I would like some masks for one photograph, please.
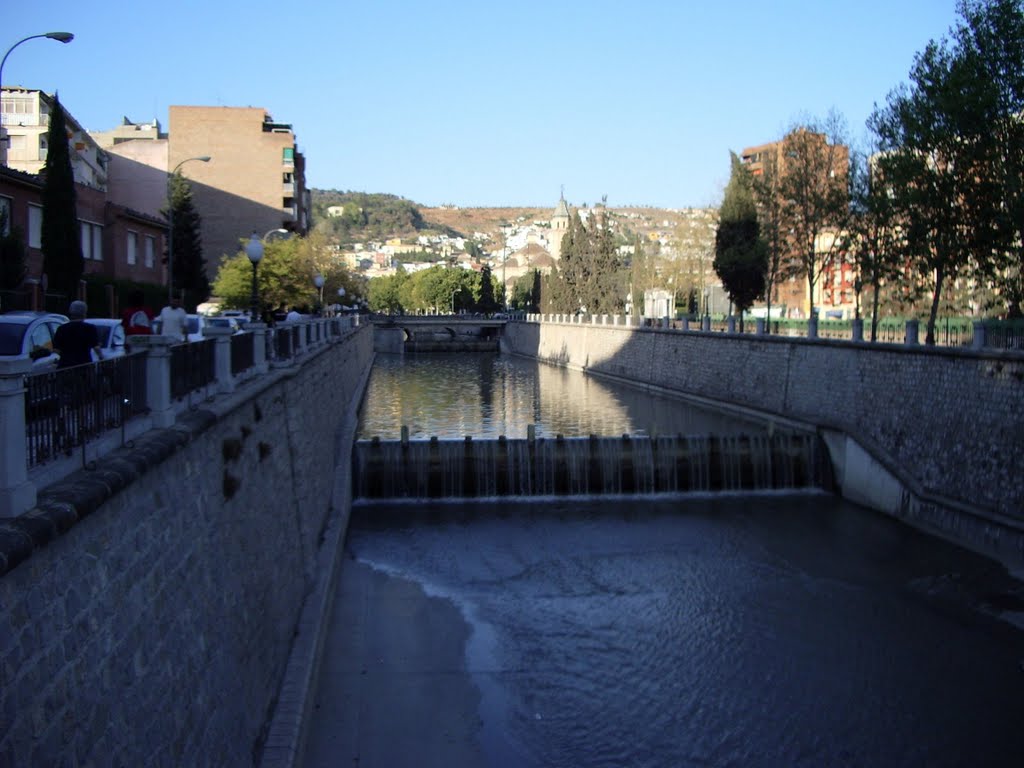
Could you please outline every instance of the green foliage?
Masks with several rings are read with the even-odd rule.
[[[736,155],[731,153],[731,175],[725,191],[721,209],[719,228],[716,234],[714,267],[742,320],[742,315],[764,291],[767,266],[766,248],[761,240],[755,205],[749,175]]]
[[[495,279],[492,275],[490,265],[484,265],[479,275],[479,286],[478,297],[475,308],[478,311],[489,314],[497,311],[500,305],[495,297],[496,293]]]
[[[312,210],[317,230],[342,244],[411,236],[424,230],[437,228],[425,222],[419,209],[414,203],[394,195],[387,194],[314,190]],[[327,216],[327,209],[334,206],[343,206],[342,216]]]
[[[326,258],[323,242],[312,236],[306,238],[298,237],[264,242],[264,255],[257,267],[257,283],[261,307],[295,306],[311,309],[319,304],[319,293],[313,282],[314,275],[321,274],[325,279],[323,291],[325,305],[339,302],[349,306],[363,297],[363,286],[338,262]],[[238,254],[223,259],[213,286],[214,293],[226,308],[249,309],[251,302],[253,267],[244,250],[245,240],[240,240]],[[345,288],[345,297],[339,301],[337,294],[339,288]]]
[[[930,281],[932,297],[925,342],[934,344],[934,330],[944,286],[970,270],[978,275],[1016,274],[1019,281],[1024,212],[1021,172],[1024,167],[1024,131],[1019,124],[1024,102],[1024,11],[1019,0],[963,0],[958,8],[963,20],[953,32],[953,40],[931,41],[915,59],[910,75],[911,84],[890,93],[886,107],[875,110],[870,123],[885,150],[877,164],[907,237],[908,253],[923,280]]]
[[[186,297],[185,304],[192,305],[200,303],[210,295],[210,286],[206,271],[206,266],[202,251],[201,234],[201,219],[195,207],[190,183],[178,173],[171,176],[169,181],[170,193],[170,203],[173,208],[173,270],[172,281],[176,294],[184,290]]]
[[[62,294],[68,301],[76,296],[84,266],[73,173],[71,165],[65,112],[55,94],[47,137],[48,150],[44,170],[44,182],[41,195],[42,209],[41,245],[43,253],[43,271],[47,278],[49,293]]]
[[[610,227],[596,220],[587,228],[576,212],[571,219],[562,243],[561,259],[547,282],[548,301],[552,312],[616,313],[622,309],[626,276],[622,271]]]
[[[0,291],[12,291],[20,287],[26,275],[26,246],[21,230],[12,226],[7,234],[0,234]],[[6,213],[0,210],[0,233],[7,232]]]

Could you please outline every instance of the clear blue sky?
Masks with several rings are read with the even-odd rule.
[[[610,205],[697,206],[717,204],[729,172],[728,152],[779,138],[802,115],[822,116],[832,107],[843,113],[855,140],[866,136],[865,119],[907,75],[917,52],[956,23],[955,0],[863,0],[859,2],[634,0],[630,2],[563,0],[501,2],[450,0],[365,0],[358,2],[179,0],[173,3],[121,5],[52,0],[25,4],[4,15],[0,51],[26,35],[49,31],[72,31],[77,38],[66,46],[50,40],[29,40],[10,55],[2,73],[5,83],[59,92],[63,104],[87,129],[113,128],[124,115],[137,122],[158,118],[166,129],[168,105],[259,106],[295,128],[311,187],[395,193],[426,205],[553,205],[563,184],[570,203],[596,202],[606,194]]]

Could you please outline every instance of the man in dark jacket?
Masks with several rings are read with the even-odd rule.
[[[98,333],[96,327],[84,321],[87,313],[87,305],[82,301],[72,301],[68,311],[69,322],[58,327],[54,337],[54,346],[61,355],[57,367],[61,369],[92,362],[92,350],[99,359],[100,349]]]

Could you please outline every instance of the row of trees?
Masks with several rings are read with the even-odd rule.
[[[850,157],[841,118],[833,113],[824,121],[807,121],[790,132],[760,158],[760,173],[753,177],[734,155],[716,238],[714,266],[738,310],[746,309],[761,295],[770,299],[778,281],[798,275],[806,279],[811,298],[825,271],[852,263],[858,276],[855,285],[858,313],[862,289],[870,288],[873,303],[871,335],[875,338],[882,288],[897,286],[907,303],[929,298],[926,341],[934,344],[934,328],[944,292],[954,280],[968,279],[975,299],[989,296],[980,308],[1019,318],[1024,302],[1024,181],[1024,11],[1021,0],[961,0],[957,8],[961,19],[949,40],[933,41],[915,59],[909,83],[896,89],[868,120],[873,137],[870,148]]]
[[[367,297],[369,308],[376,312],[398,314],[418,311],[443,313],[464,311],[490,313],[497,311],[502,305],[503,295],[499,281],[493,276],[489,266],[484,266],[480,272],[458,268],[451,268],[439,265],[407,274],[401,267],[394,275],[372,279],[368,284]]]

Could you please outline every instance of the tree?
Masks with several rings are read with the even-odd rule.
[[[869,156],[857,158],[851,165],[851,202],[853,214],[850,225],[849,249],[855,265],[857,274],[855,285],[856,317],[860,318],[860,301],[863,290],[869,285],[872,289],[870,341],[876,341],[882,285],[888,280],[900,275],[900,261],[904,252],[903,231],[895,212],[893,201],[884,185],[872,178],[872,160]]]
[[[399,267],[393,275],[377,277],[370,280],[367,287],[367,297],[369,306],[372,311],[390,314],[402,314],[405,310],[401,297],[404,283],[410,278],[403,268]]]
[[[731,177],[726,187],[720,210],[720,219],[715,241],[715,254],[713,266],[732,302],[740,315],[742,333],[743,313],[764,293],[767,264],[765,247],[760,237],[757,213],[748,173],[735,153],[731,153]]]
[[[55,93],[47,137],[47,155],[43,171],[44,181],[41,195],[42,209],[41,244],[43,255],[43,271],[50,291],[61,294],[69,300],[76,298],[84,267],[80,227],[78,220],[75,184],[71,164],[65,113]]]
[[[823,122],[813,119],[792,130],[783,138],[779,163],[782,172],[779,187],[781,197],[783,231],[788,233],[795,273],[805,277],[808,285],[808,300],[813,311],[815,285],[826,270],[835,266],[842,253],[845,232],[849,219],[848,164],[848,150],[844,142],[845,130],[841,116],[832,111]]]
[[[201,218],[195,208],[190,183],[177,172],[169,178],[170,196],[170,204],[173,209],[173,229],[172,238],[174,253],[170,255],[173,263],[172,283],[176,291],[185,291],[187,296],[187,304],[194,305],[206,299],[210,293],[210,284],[207,276],[205,260],[203,256],[200,230]]]
[[[561,256],[556,270],[552,271],[548,283],[550,290],[552,310],[556,312],[567,312],[610,313],[618,311],[622,306],[622,285],[623,277],[620,273],[620,265],[609,223],[606,216],[594,221],[589,228],[583,224],[577,211],[572,217],[566,233],[563,238]]]
[[[479,277],[479,297],[476,303],[477,309],[481,312],[489,314],[495,312],[499,306],[498,302],[495,298],[495,288],[490,266],[485,264],[482,268]]]
[[[26,275],[26,253],[25,242],[21,232],[18,228],[9,226],[6,211],[0,210],[0,291],[13,291],[19,288],[22,284]]]
[[[510,300],[511,306],[518,310],[529,312],[539,312],[539,305],[541,277],[539,270],[531,269],[530,271],[520,276],[513,285]]]
[[[784,220],[783,201],[781,194],[781,174],[778,153],[769,151],[762,162],[762,173],[752,179],[752,189],[757,210],[760,237],[764,245],[765,253],[764,294],[767,306],[766,327],[770,333],[772,299],[777,283],[785,277],[789,254]]]
[[[930,281],[932,294],[925,341],[933,345],[936,320],[946,284],[970,270],[990,277],[1007,266],[1006,256],[1017,233],[1022,231],[1019,174],[1012,181],[1007,177],[1006,164],[1014,165],[1020,159],[1020,129],[1010,124],[1019,120],[1023,40],[1020,0],[964,1],[957,7],[964,20],[955,31],[953,41],[931,41],[915,59],[910,74],[911,84],[891,92],[885,108],[876,108],[869,122],[884,150],[878,161],[879,170],[907,236],[908,255],[923,278]],[[1005,42],[991,39],[996,34],[1008,34],[1015,39]]]

